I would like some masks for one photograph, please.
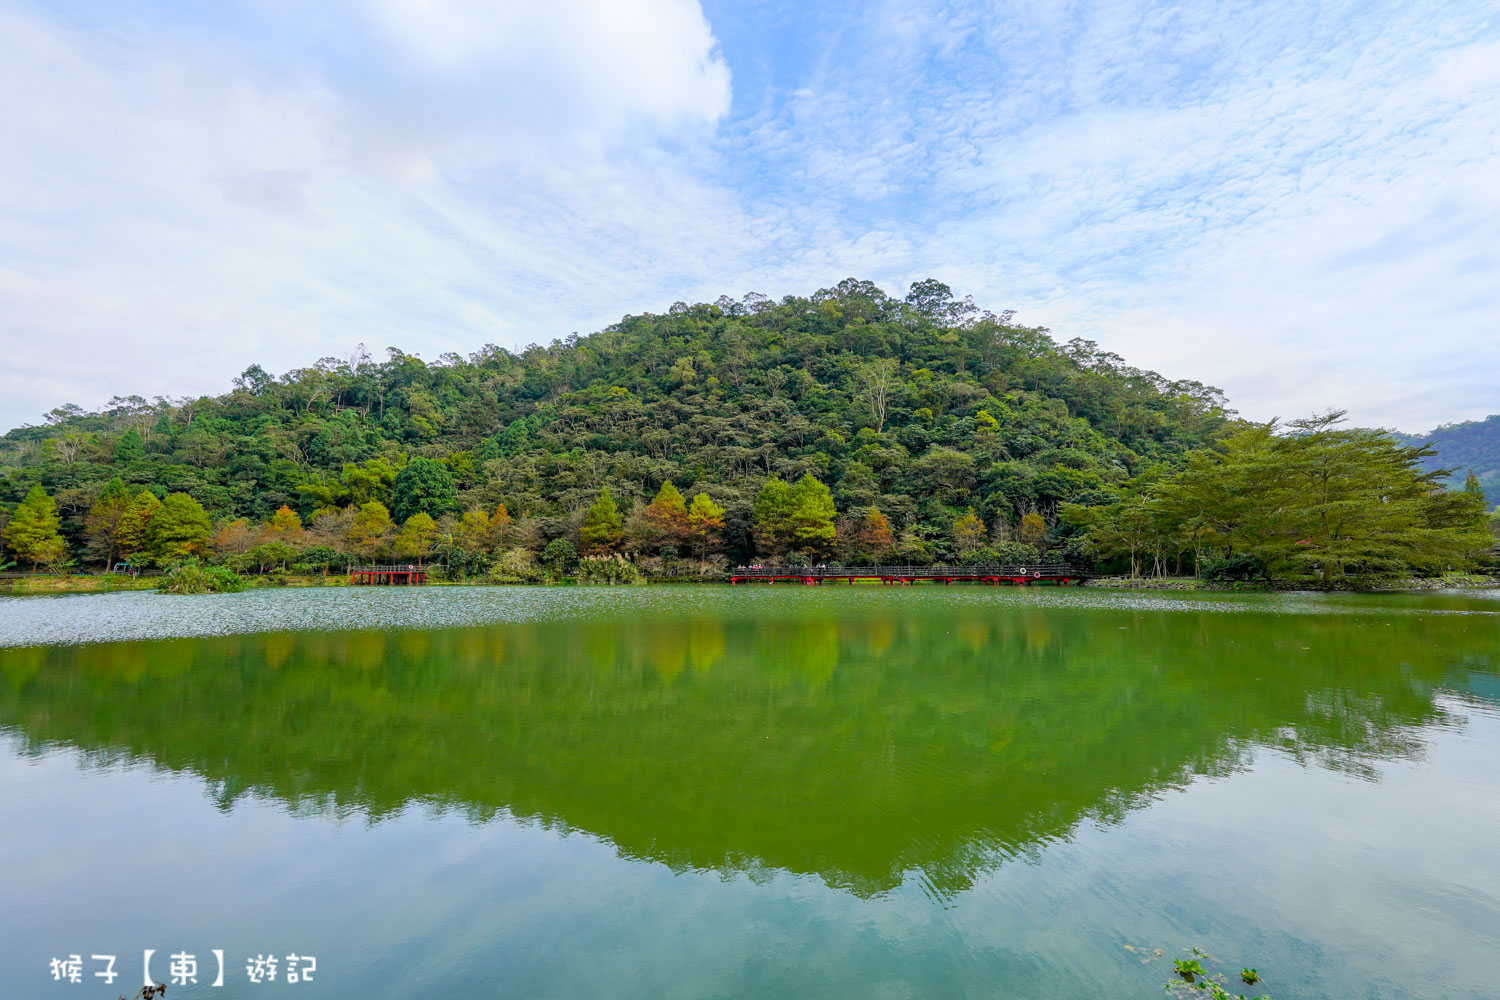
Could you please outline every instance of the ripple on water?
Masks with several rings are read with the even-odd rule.
[[[651,619],[672,619],[701,614],[732,620],[738,612],[763,614],[772,602],[786,618],[822,617],[832,604],[843,615],[887,617],[894,606],[939,602],[949,605],[1154,613],[1234,613],[1390,616],[1420,614],[1500,615],[1494,595],[1461,593],[1387,594],[1244,593],[1192,594],[1042,587],[917,586],[912,588],[759,586],[676,585],[620,588],[487,586],[406,588],[298,588],[254,590],[237,594],[180,596],[140,592],[106,594],[0,597],[0,646],[53,645],[271,632],[465,627],[520,622],[591,619],[622,615]]]

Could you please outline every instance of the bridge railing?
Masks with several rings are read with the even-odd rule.
[[[354,566],[350,567],[350,573],[385,573],[394,572],[398,573],[422,571],[424,567],[413,564],[399,564],[397,565],[382,565]]]
[[[1036,564],[946,566],[938,565],[916,566],[907,565],[847,566],[837,565],[736,567],[727,574],[737,578],[796,577],[818,579],[823,578],[874,577],[899,579],[924,578],[1064,578],[1075,579],[1088,576],[1087,571],[1066,564],[1040,563]]]

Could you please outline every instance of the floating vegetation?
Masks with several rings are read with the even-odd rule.
[[[1202,995],[1218,1000],[1271,1000],[1268,994],[1233,994],[1227,988],[1228,976],[1219,970],[1220,961],[1195,946],[1191,951],[1191,959],[1174,958],[1173,962],[1175,977],[1165,984],[1166,992],[1175,997],[1192,997]],[[1246,967],[1240,970],[1240,978],[1247,985],[1254,985],[1260,982],[1261,978],[1257,970]],[[1161,951],[1157,948],[1156,955],[1161,955]]]

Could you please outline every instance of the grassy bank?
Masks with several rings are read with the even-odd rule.
[[[1277,581],[1212,581],[1189,577],[1100,577],[1087,581],[1085,585],[1094,588],[1181,591],[1293,591],[1326,590],[1379,592],[1463,589],[1500,589],[1500,577],[1477,574],[1452,574],[1430,578],[1408,578],[1360,583],[1346,580],[1331,588],[1314,579]],[[55,575],[35,574],[0,580],[0,596],[12,596],[156,590],[159,576],[93,575]],[[347,577],[341,574],[317,575],[271,575],[243,577],[245,589],[332,587],[351,586]],[[650,578],[650,584],[727,583],[726,578]],[[427,586],[493,586],[493,581],[480,579],[430,580]],[[571,577],[552,582],[525,584],[535,586],[577,586],[577,580]]]
[[[153,590],[157,584],[155,578],[131,576],[120,574],[76,575],[57,575],[35,574],[4,579],[0,579],[0,594],[15,595],[69,593],[95,593],[136,590]]]
[[[1087,581],[1087,586],[1098,588],[1185,591],[1337,591],[1382,592],[1427,591],[1457,589],[1500,589],[1500,576],[1454,573],[1436,577],[1416,578],[1400,578],[1364,581],[1343,579],[1331,586],[1314,577],[1273,581],[1215,581],[1189,577],[1100,577]]]
[[[131,576],[118,574],[76,575],[56,575],[36,574],[0,580],[0,595],[15,596],[57,594],[103,593],[125,591],[151,591],[156,589],[160,580],[159,576]],[[348,586],[347,577],[340,575],[288,576],[258,576],[244,578],[246,589],[300,587]]]

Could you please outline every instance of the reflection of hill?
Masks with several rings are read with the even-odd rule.
[[[416,800],[458,808],[481,819],[502,810],[606,837],[627,854],[689,868],[788,868],[867,894],[889,888],[914,868],[939,892],[961,891],[986,867],[1068,832],[1084,817],[1114,818],[1162,788],[1196,774],[1233,768],[1249,743],[1269,743],[1359,769],[1378,756],[1409,752],[1418,726],[1439,715],[1431,694],[1450,663],[1494,660],[1494,625],[1415,616],[1383,629],[1360,627],[1352,617],[1010,610],[1000,616],[967,608],[939,621],[826,623],[690,620],[677,624],[580,621],[432,632],[281,634],[0,651],[0,724],[15,726],[32,745],[55,741],[201,773],[226,803],[250,791],[300,805],[329,804],[381,816]]]

